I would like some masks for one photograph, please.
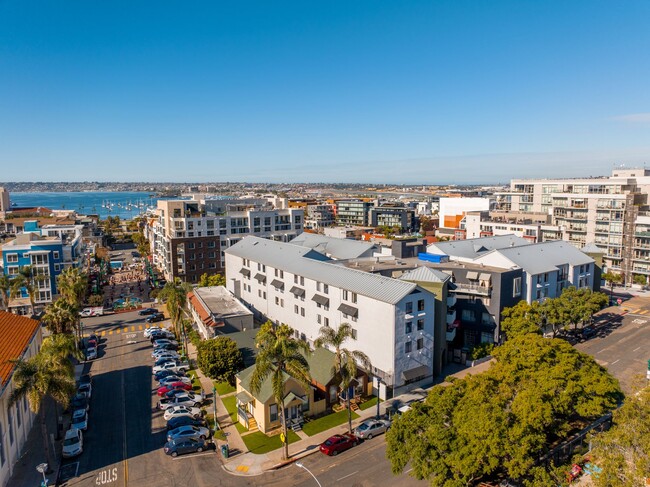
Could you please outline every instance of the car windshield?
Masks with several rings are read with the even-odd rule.
[[[70,446],[78,444],[79,442],[78,438],[74,437],[73,438],[69,438],[64,440],[64,446]]]
[[[75,418],[73,418],[72,422],[73,424],[77,424],[85,422],[85,417],[83,416],[79,416]]]
[[[369,428],[369,424],[365,423],[363,423],[357,428],[361,431],[364,431],[368,429]]]

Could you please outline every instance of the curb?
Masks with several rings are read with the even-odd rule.
[[[306,457],[310,456],[320,451],[317,447],[311,450],[304,451],[295,455],[291,458],[287,460],[274,465],[264,471],[270,471],[277,470],[284,467],[294,463],[299,460]]]

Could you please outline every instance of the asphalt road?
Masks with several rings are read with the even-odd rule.
[[[605,326],[600,328],[597,336],[576,345],[576,348],[591,355],[614,376],[618,379],[624,392],[630,393],[636,380],[644,380],[647,369],[647,362],[650,358],[650,298],[635,297],[626,304],[629,313],[620,317],[615,318]]]
[[[86,365],[94,376],[88,429],[84,436],[84,453],[77,458],[63,462],[63,472],[70,478],[61,485],[80,487],[100,486],[115,487],[154,486],[158,487],[257,486],[316,486],[315,481],[306,471],[293,465],[255,477],[234,476],[222,469],[220,456],[214,451],[180,456],[174,459],[165,455],[162,450],[165,439],[165,422],[160,411],[155,408],[157,398],[151,373],[151,344],[143,335],[144,320],[135,312],[84,319],[85,333],[96,332],[100,337],[99,358]],[[317,453],[304,459],[304,465],[316,475],[322,485],[370,486],[390,484],[396,486],[424,485],[405,474],[393,476],[385,456],[385,440],[382,436],[366,442],[335,457],[330,457]]]

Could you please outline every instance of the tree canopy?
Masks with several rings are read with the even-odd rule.
[[[221,381],[226,381],[232,385],[235,383],[235,376],[243,367],[243,356],[235,341],[228,337],[224,336],[220,336],[213,339],[200,341],[198,345],[197,361],[198,365],[205,374],[211,378]]]
[[[198,283],[198,287],[226,286],[226,280],[224,276],[220,274],[211,274],[205,273],[200,276],[200,278]]]
[[[554,441],[564,438],[576,421],[590,421],[613,409],[622,397],[618,382],[590,357],[578,351],[565,341],[557,339],[545,339],[534,332],[514,337],[493,351],[496,362],[485,373],[454,381],[450,386],[434,386],[424,403],[412,405],[412,409],[396,420],[387,435],[387,454],[394,473],[400,473],[410,461],[415,478],[429,480],[432,485],[448,487],[465,486],[500,474],[521,480],[527,485],[535,485],[546,473],[536,463]]]

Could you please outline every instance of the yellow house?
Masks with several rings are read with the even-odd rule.
[[[289,422],[289,426],[302,425],[305,416],[314,416],[324,413],[328,406],[328,391],[335,378],[332,369],[334,362],[334,354],[327,349],[317,349],[307,358],[312,378],[312,384],[307,391],[294,379],[285,374],[284,404],[285,416]],[[249,430],[258,429],[264,433],[268,433],[281,426],[280,409],[273,395],[270,375],[263,383],[258,394],[253,395],[250,391],[250,381],[255,365],[241,371],[236,377],[236,400],[238,412],[238,421]]]

